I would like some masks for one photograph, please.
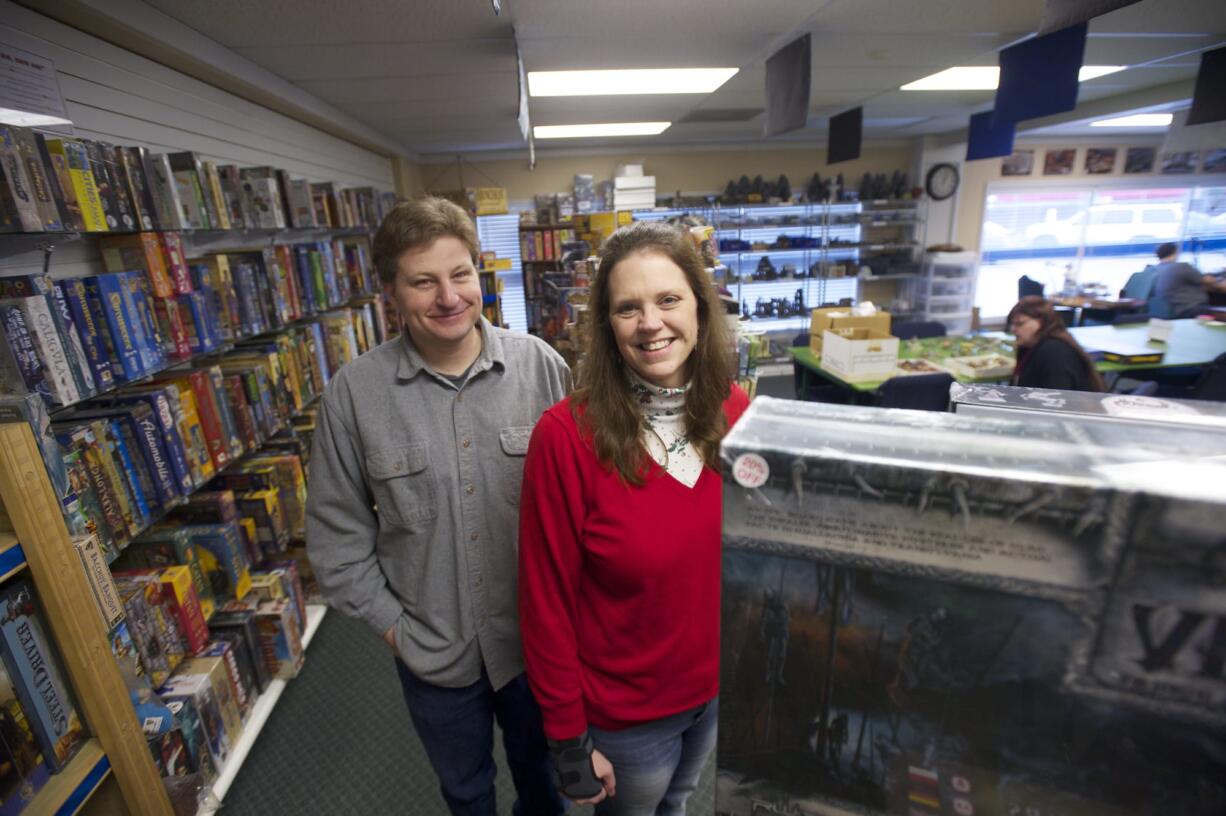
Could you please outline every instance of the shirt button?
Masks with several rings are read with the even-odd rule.
[[[470,439],[466,438],[462,440],[462,447],[467,448],[469,447],[471,442]]]
[[[398,472],[402,470],[402,463],[397,462],[394,466],[394,470]]]
[[[479,538],[479,534],[473,532],[470,536],[470,540],[473,541],[477,541]]]
[[[463,401],[463,397],[462,393],[457,395],[456,401],[458,402],[462,402]]]
[[[467,495],[472,495],[475,493],[475,489],[474,485],[470,484],[465,486],[465,491]]]
[[[482,586],[483,582],[483,579],[479,577],[475,581],[475,586],[478,587]]]

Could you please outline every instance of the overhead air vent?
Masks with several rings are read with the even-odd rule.
[[[697,109],[690,112],[680,119],[679,123],[709,123],[732,122],[743,122],[751,120],[763,113],[763,108],[732,108],[726,109],[716,108],[714,109]]]

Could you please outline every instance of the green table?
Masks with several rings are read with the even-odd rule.
[[[1226,324],[1204,324],[1194,319],[1173,320],[1174,329],[1168,343],[1149,342],[1147,324],[1109,325],[1070,328],[1070,332],[1086,350],[1122,347],[1162,350],[1166,354],[1160,363],[1129,365],[1100,361],[1095,364],[1099,372],[1125,372],[1174,367],[1192,367],[1206,365],[1226,351]]]
[[[804,373],[802,388],[808,385],[807,376],[812,372],[836,384],[859,393],[875,392],[885,381],[847,381],[820,366],[820,355],[814,354],[809,347],[793,347],[787,350],[797,363],[801,365]],[[928,359],[939,366],[943,357],[952,355],[941,347],[945,341],[964,342],[964,338],[954,337],[922,338],[917,341],[905,340],[900,342],[899,360]],[[975,379],[953,374],[956,380],[966,383],[981,382],[999,382],[1003,378],[983,378]],[[990,349],[981,353],[993,353]],[[995,353],[1005,353],[1002,349]]]

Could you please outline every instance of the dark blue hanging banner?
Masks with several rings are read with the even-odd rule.
[[[829,118],[827,161],[828,165],[859,158],[861,154],[863,107],[858,107]]]
[[[1190,126],[1226,120],[1226,48],[1220,48],[1213,51],[1205,52],[1201,56],[1201,63],[1194,89],[1192,103],[1185,125]]]
[[[971,115],[969,122],[966,161],[1007,156],[1012,154],[1015,131],[1014,124],[1007,123],[997,126],[992,123],[993,110]]]
[[[1030,39],[999,52],[1000,73],[992,120],[994,125],[1009,124],[1073,110],[1077,103],[1079,74],[1083,61],[1088,25],[1080,23],[1043,36]]]

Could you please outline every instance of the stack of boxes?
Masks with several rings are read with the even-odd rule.
[[[624,164],[619,166],[617,175],[613,180],[613,209],[620,211],[624,210],[628,211],[654,208],[656,195],[655,184],[655,177],[643,175],[643,164]]]

